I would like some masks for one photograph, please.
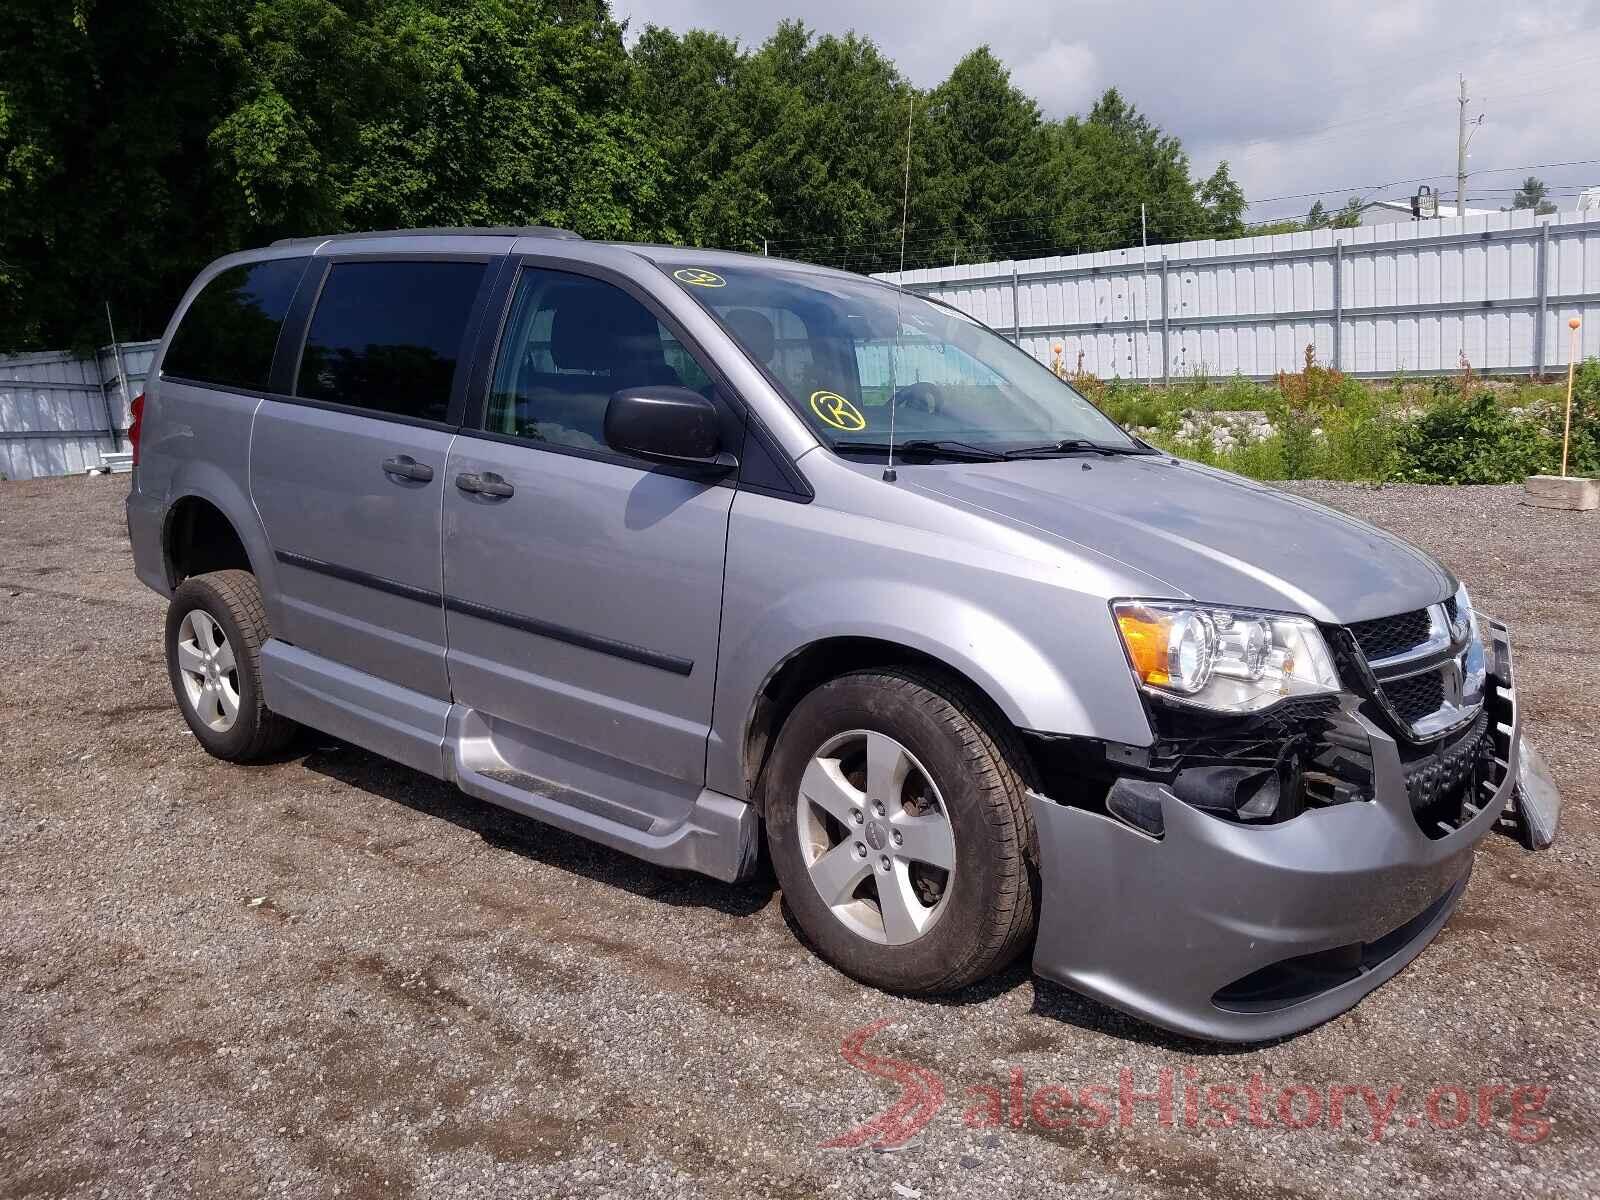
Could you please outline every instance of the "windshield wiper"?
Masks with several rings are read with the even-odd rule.
[[[914,439],[893,444],[895,455],[908,454],[914,457],[941,457],[958,461],[987,462],[1003,461],[1010,455],[955,440],[939,439]],[[839,440],[832,443],[835,451],[886,454],[890,451],[889,443],[877,441]]]
[[[1082,453],[1098,453],[1109,456],[1144,456],[1160,454],[1159,450],[1142,445],[1124,447],[1107,445],[1084,438],[1071,438],[1033,446],[1027,446],[1005,452],[1003,458],[1014,459]]]

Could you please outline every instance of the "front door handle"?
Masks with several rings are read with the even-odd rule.
[[[455,482],[456,487],[464,492],[500,499],[512,496],[515,491],[514,486],[498,474],[491,472],[475,473],[465,472],[457,475]]]
[[[385,473],[398,478],[421,482],[431,481],[434,476],[433,468],[425,464],[418,463],[411,456],[403,454],[383,460],[382,467]]]

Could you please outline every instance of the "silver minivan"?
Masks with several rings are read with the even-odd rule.
[[[168,599],[166,658],[181,713],[208,752],[240,763],[281,752],[301,723],[451,782],[465,792],[649,861],[735,882],[757,870],[763,841],[793,917],[820,954],[859,981],[907,994],[957,990],[1031,952],[1034,972],[1173,1031],[1220,1040],[1258,1040],[1299,1030],[1346,1009],[1417,955],[1460,903],[1478,842],[1499,823],[1539,847],[1553,836],[1560,798],[1521,730],[1509,636],[1438,561],[1389,534],[1315,504],[1160,452],[1124,431],[1023,350],[957,310],[861,276],[727,252],[591,243],[556,229],[410,231],[295,240],[218,260],[199,275],[167,329],[136,414],[136,473],[126,509],[138,576]]]

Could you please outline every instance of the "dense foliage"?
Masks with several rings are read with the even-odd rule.
[[[1177,454],[1263,480],[1300,479],[1464,484],[1521,482],[1527,475],[1559,473],[1565,407],[1565,383],[1485,383],[1466,367],[1455,377],[1376,384],[1355,380],[1316,363],[1308,352],[1305,368],[1262,384],[1239,377],[1216,380],[1199,375],[1174,382],[1170,388],[1145,387],[1078,374],[1067,377],[1117,421]],[[1600,360],[1590,359],[1577,371],[1568,470],[1571,475],[1600,475]],[[1271,432],[1259,437],[1248,421],[1223,414],[1263,413]]]
[[[215,255],[286,235],[400,226],[548,223],[598,237],[663,240],[774,252],[868,270],[897,266],[907,117],[913,114],[908,265],[1106,248],[1137,242],[1143,201],[1152,242],[1240,233],[1244,197],[1224,166],[1196,181],[1182,147],[1111,90],[1084,116],[1048,121],[986,48],[974,49],[932,90],[914,89],[874,44],[858,36],[820,36],[792,21],[751,49],[711,32],[645,29],[630,52],[605,0],[9,0],[0,56],[0,349],[104,342],[102,299],[112,301],[123,337],[156,335],[194,272]]]

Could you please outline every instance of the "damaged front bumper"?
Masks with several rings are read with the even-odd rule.
[[[1436,934],[1464,895],[1477,843],[1512,811],[1522,830],[1538,830],[1530,845],[1552,837],[1560,799],[1541,758],[1525,749],[1505,628],[1490,624],[1495,651],[1486,706],[1495,738],[1490,778],[1477,780],[1478,795],[1464,797],[1458,823],[1425,831],[1411,801],[1401,747],[1351,699],[1346,712],[1367,732],[1372,758],[1372,798],[1311,809],[1278,824],[1246,825],[1207,814],[1160,789],[1162,837],[1155,838],[1100,810],[1063,805],[1035,792],[1031,801],[1040,843],[1043,896],[1034,972],[1169,1030],[1218,1041],[1260,1041],[1301,1031],[1347,1009],[1406,965]]]

